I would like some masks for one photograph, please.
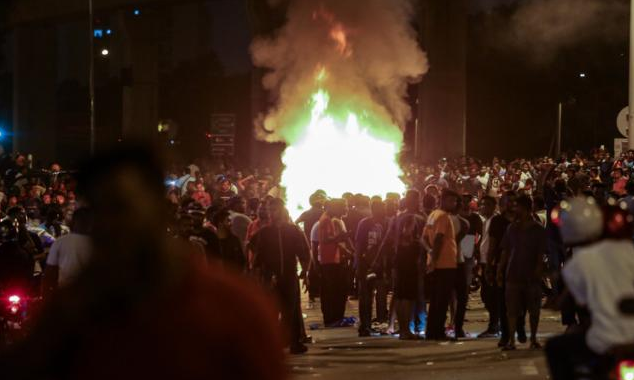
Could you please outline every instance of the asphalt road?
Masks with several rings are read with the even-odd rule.
[[[484,380],[499,379],[548,379],[549,376],[543,351],[530,351],[527,344],[518,344],[517,351],[503,352],[497,348],[497,339],[480,339],[470,338],[454,342],[402,341],[390,336],[358,338],[356,327],[323,329],[318,302],[313,310],[306,309],[307,301],[303,300],[306,328],[311,324],[320,323],[320,329],[308,330],[315,342],[309,346],[308,354],[290,357],[290,364],[295,379],[359,379],[363,380],[384,379]],[[487,315],[476,294],[472,294],[466,319],[465,330],[476,335],[486,328]],[[544,343],[549,336],[562,332],[558,313],[542,310],[539,332],[540,341]],[[346,316],[357,316],[357,301],[348,301]]]

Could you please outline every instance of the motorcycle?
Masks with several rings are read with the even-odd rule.
[[[5,347],[14,344],[26,336],[28,328],[28,324],[30,316],[30,311],[33,305],[37,300],[28,296],[24,291],[14,289],[10,291],[4,291],[0,293],[0,347]]]
[[[634,342],[613,347],[605,356],[593,362],[578,363],[575,367],[575,379],[582,380],[634,380]],[[622,300],[619,304],[619,308],[622,314],[634,317],[634,298]]]

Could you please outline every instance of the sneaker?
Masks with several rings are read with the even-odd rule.
[[[499,333],[497,331],[491,330],[485,330],[485,331],[477,335],[477,338],[494,338],[499,337]]]

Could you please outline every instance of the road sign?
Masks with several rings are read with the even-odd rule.
[[[617,127],[620,133],[626,138],[628,138],[629,120],[628,121],[629,111],[629,107],[624,107],[619,113],[617,117]]]
[[[211,131],[212,135],[235,135],[236,125],[236,118],[235,114],[212,114],[211,117]]]
[[[235,114],[211,114],[211,121],[210,137],[211,141],[211,154],[214,156],[234,156],[235,146],[236,118]]]

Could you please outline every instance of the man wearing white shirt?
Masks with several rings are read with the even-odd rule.
[[[486,268],[490,246],[490,231],[491,221],[496,214],[497,203],[494,197],[486,196],[480,201],[480,214],[484,220],[482,226],[482,238],[480,242],[479,256],[479,260],[482,275],[481,284],[481,297],[489,316],[488,329],[478,335],[479,338],[494,337],[498,335],[499,331],[499,310],[495,295],[495,285],[487,282],[485,278]]]
[[[624,239],[605,239],[588,246],[579,247],[563,269],[563,279],[578,305],[586,307],[591,315],[591,326],[587,332],[561,335],[550,340],[546,347],[546,351],[551,372],[554,380],[574,378],[573,358],[586,363],[605,355],[616,346],[634,343],[634,318],[622,314],[619,309],[619,303],[624,299],[634,297],[634,246],[630,240],[631,236],[624,236]]]
[[[74,280],[88,263],[90,259],[92,250],[92,243],[89,235],[92,227],[92,218],[90,210],[86,208],[81,208],[74,212],[71,233],[63,236],[56,240],[51,247],[47,260],[47,265],[44,276],[44,290],[45,296],[58,287],[64,286]]]

